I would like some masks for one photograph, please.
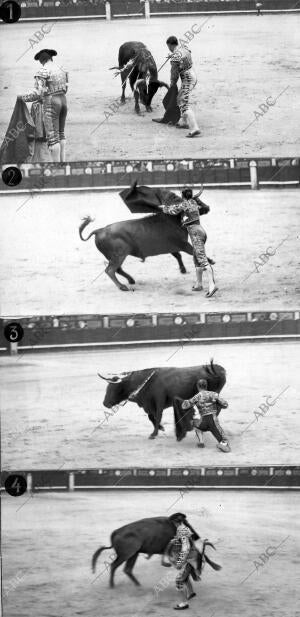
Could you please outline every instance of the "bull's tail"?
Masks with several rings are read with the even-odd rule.
[[[206,562],[216,571],[218,571],[222,569],[222,566],[221,566],[213,561],[206,555],[204,557]]]
[[[86,226],[92,222],[93,222],[94,219],[93,219],[89,216],[82,218],[83,222],[79,227],[79,234],[82,241],[85,241],[89,240],[90,237],[95,234],[96,230],[92,231],[87,238],[82,237],[82,233]]]
[[[222,568],[220,565],[213,561],[206,555],[205,550],[207,546],[209,546],[216,550],[214,545],[206,539],[205,539],[203,543],[203,555],[206,562],[216,571],[218,571],[222,569]]]
[[[211,358],[210,362],[211,363],[206,365],[206,367],[207,373],[211,380],[212,380],[213,388],[215,391],[220,392],[224,386],[226,382],[226,370],[222,366],[214,364],[214,362],[213,358]],[[218,413],[220,413],[220,407]]]
[[[206,366],[209,373],[214,375],[215,376],[220,377],[220,369],[222,374],[226,372],[225,371],[222,366],[221,368],[219,365],[219,370],[217,369],[215,363],[214,365],[214,360],[212,357],[210,360],[210,364]]]
[[[217,372],[216,372],[213,358],[210,359],[210,363],[211,364],[207,365],[208,372],[213,373],[211,374],[217,375]]]
[[[95,552],[92,558],[92,571],[94,574],[96,566],[96,561],[97,563],[98,558],[102,552],[103,550],[107,550],[113,547],[111,546],[108,547],[102,546]]]

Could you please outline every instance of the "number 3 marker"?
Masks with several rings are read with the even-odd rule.
[[[11,322],[5,326],[4,331],[4,335],[6,339],[7,340],[12,343],[16,343],[21,341],[24,335],[24,331],[20,323],[16,322]]]

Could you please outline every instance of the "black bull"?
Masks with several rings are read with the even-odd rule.
[[[176,533],[176,527],[171,517],[154,517],[142,519],[126,525],[114,531],[111,536],[111,546],[102,546],[95,552],[92,558],[92,569],[95,573],[96,564],[98,559],[103,550],[114,549],[116,556],[110,565],[110,587],[114,587],[114,574],[116,570],[121,564],[125,562],[124,571],[135,584],[140,585],[132,571],[140,552],[150,556],[157,554],[163,555],[166,550],[169,543],[174,537]],[[200,572],[205,560],[213,569],[217,570],[221,568],[207,557],[206,558],[205,549],[199,555],[199,568]],[[185,518],[185,524],[190,528],[193,533],[192,539],[195,541],[199,539],[198,535]]]
[[[87,238],[82,237],[82,233],[86,226],[93,220],[89,217],[85,218],[79,228],[79,233],[81,240],[86,241],[94,235],[96,248],[109,260],[105,271],[119,289],[123,291],[129,291],[128,287],[117,279],[116,273],[126,278],[131,285],[135,284],[135,280],[127,273],[121,267],[127,256],[133,256],[144,261],[147,257],[171,253],[177,260],[182,273],[186,272],[180,253],[182,251],[192,256],[193,250],[188,241],[188,232],[180,225],[180,216],[171,216],[161,213],[141,218],[114,223],[92,231]]]
[[[197,383],[201,378],[207,380],[208,389],[219,393],[226,383],[226,372],[224,368],[211,360],[210,364],[190,367],[161,367],[144,369],[119,376],[106,377],[102,375],[98,375],[109,381],[103,403],[108,409],[128,399],[130,395],[134,392],[146,381],[145,385],[136,395],[134,400],[147,414],[154,427],[154,431],[149,438],[156,438],[159,429],[163,430],[161,423],[163,410],[172,406],[176,396],[185,399],[190,398],[198,392]],[[146,382],[152,372],[152,377]]]
[[[126,42],[119,47],[118,62],[119,66],[111,68],[120,70],[122,88],[121,103],[125,104],[125,91],[127,79],[128,79],[134,95],[135,103],[135,110],[139,115],[140,111],[139,101],[145,106],[147,111],[152,111],[151,104],[153,97],[159,88],[164,87],[168,88],[168,85],[158,79],[158,73],[155,61],[151,53],[142,42],[134,41]]]

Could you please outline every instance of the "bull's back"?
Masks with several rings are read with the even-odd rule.
[[[148,517],[146,518],[140,519],[127,524],[119,528],[114,531],[111,537],[112,539],[117,535],[121,533],[125,533],[130,532],[133,530],[142,530],[145,526],[149,526],[158,524],[165,522],[167,519],[167,517]]]
[[[167,517],[152,517],[139,520],[128,524],[114,531],[111,537],[112,544],[118,553],[124,550],[125,546],[130,552],[130,545],[137,545],[140,552],[152,554],[163,552],[168,543],[174,536],[174,527]]]
[[[171,405],[174,396],[178,396],[182,398],[189,398],[197,393],[197,383],[199,379],[207,379],[209,389],[220,392],[226,382],[226,370],[221,366],[214,363],[213,370],[210,364],[187,367],[151,367],[137,371],[133,371],[130,377],[130,385],[132,390],[136,388],[148,378],[152,372],[154,373],[148,384],[142,393],[142,398],[145,400],[149,398],[162,399],[167,399]]]
[[[171,404],[174,397],[177,396],[185,399],[190,397],[197,393],[197,381],[200,379],[206,379],[208,382],[208,388],[219,393],[226,382],[226,374],[224,368],[219,365],[214,365],[214,372],[209,365],[202,365],[204,366],[184,367],[180,368],[176,367],[162,368],[157,372],[157,390],[165,394],[166,404]]]

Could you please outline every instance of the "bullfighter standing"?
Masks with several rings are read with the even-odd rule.
[[[45,128],[48,145],[53,162],[65,162],[66,152],[66,142],[64,130],[67,113],[67,107],[66,94],[68,87],[68,73],[53,62],[53,56],[57,55],[56,50],[47,49],[43,49],[34,56],[35,60],[39,61],[42,67],[35,72],[35,78],[34,89],[27,93],[18,97],[27,102],[40,101],[42,105],[42,115]]]
[[[193,419],[193,425],[196,431],[210,431],[218,441],[217,447],[224,452],[230,452],[230,446],[222,428],[218,420],[217,414],[219,410],[218,408],[227,408],[229,403],[220,397],[218,393],[207,390],[207,381],[202,379],[197,382],[199,392],[193,398],[182,401],[182,409],[188,409],[194,406],[195,412]]]
[[[199,196],[203,190],[193,197],[193,192],[191,188],[184,188],[182,192],[183,201],[179,204],[163,205],[159,206],[165,214],[174,215],[182,214],[182,225],[187,229],[194,251],[193,255],[196,271],[197,283],[192,287],[193,291],[199,291],[203,289],[202,284],[202,279],[203,271],[206,271],[208,278],[209,288],[206,294],[207,298],[213,296],[217,290],[215,282],[213,269],[206,255],[205,246],[207,236],[205,231],[201,225],[200,219],[200,215],[209,212],[209,207],[200,200]]]
[[[169,543],[163,556],[162,565],[167,567],[173,565],[178,571],[175,581],[177,589],[180,595],[181,602],[174,606],[174,610],[181,611],[189,607],[188,601],[195,597],[195,593],[190,578],[191,575],[195,581],[200,581],[200,574],[198,571],[197,554],[193,539],[193,533],[189,527],[185,524],[185,518],[181,513],[172,515],[172,520],[176,527],[176,534],[173,539]]]
[[[189,607],[188,601],[196,595],[191,584],[190,578],[191,574],[195,580],[200,580],[200,575],[197,574],[194,552],[194,543],[192,537],[193,534],[190,528],[185,524],[183,515],[178,515],[172,519],[176,527],[176,534],[173,540],[169,544],[166,551],[171,562],[178,571],[176,578],[176,588],[179,592],[181,601],[173,607],[176,610],[181,610],[188,609]],[[171,547],[172,549],[173,559],[171,556]],[[163,565],[169,565],[164,563],[163,563]]]
[[[168,47],[171,52],[170,61],[171,59],[171,73],[170,84],[171,86],[176,85],[179,78],[181,79],[181,87],[178,94],[177,101],[181,114],[181,121],[177,124],[177,128],[189,128],[190,132],[185,136],[191,138],[200,135],[200,131],[193,111],[190,106],[190,94],[197,84],[197,79],[193,67],[191,52],[187,47],[183,46],[179,48],[178,43],[178,39],[174,36],[170,36],[166,42]]]
[[[257,14],[256,12],[257,16],[263,15],[262,14],[262,6],[263,6],[262,2],[257,1],[256,4]]]

